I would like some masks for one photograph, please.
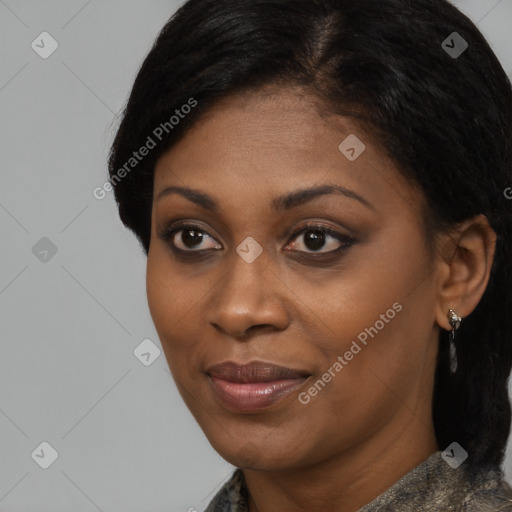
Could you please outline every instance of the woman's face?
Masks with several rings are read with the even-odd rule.
[[[427,252],[422,220],[423,196],[402,177],[372,137],[347,118],[319,116],[312,99],[291,90],[268,89],[229,97],[207,113],[156,165],[151,240],[147,266],[147,289],[149,308],[179,392],[215,449],[228,461],[240,467],[266,470],[304,467],[357,447],[371,449],[372,456],[404,436],[431,435],[431,400],[438,331],[435,321],[438,271],[435,258]],[[289,370],[276,370],[272,364]]]

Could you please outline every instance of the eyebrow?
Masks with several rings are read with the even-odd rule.
[[[285,211],[304,204],[320,196],[325,195],[338,194],[356,200],[368,208],[375,210],[375,207],[365,199],[353,191],[339,185],[326,184],[319,186],[301,189],[292,192],[276,198],[272,201],[273,208],[277,211]],[[219,211],[219,205],[215,199],[206,193],[199,190],[188,187],[180,186],[168,186],[157,195],[157,201],[166,196],[174,194],[178,194],[197,204],[206,210],[213,212]]]

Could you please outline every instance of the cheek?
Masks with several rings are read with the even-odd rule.
[[[337,271],[318,279],[318,274],[314,279],[296,278],[291,288],[295,295],[300,297],[302,313],[308,315],[311,323],[317,327],[319,336],[325,340],[330,338],[336,349],[343,349],[346,344],[377,323],[377,330],[381,333],[389,330],[389,326],[397,321],[399,315],[397,311],[408,301],[408,295],[418,281],[418,266],[410,261],[407,266],[389,251],[389,257],[383,256],[383,250],[377,255],[368,254],[369,251],[362,250],[347,259],[347,265]],[[364,342],[364,333],[361,337]]]
[[[154,256],[150,253],[148,256],[146,276],[146,290],[149,308],[155,327],[159,333],[163,332],[175,322],[178,313],[175,306],[180,304],[180,300],[176,300],[176,295],[181,293],[176,282],[173,282],[173,273],[169,272],[164,272],[158,257]]]
[[[181,392],[180,383],[192,392],[196,388],[198,374],[204,372],[200,366],[207,346],[205,342],[205,311],[204,306],[209,292],[213,292],[219,284],[219,275],[213,272],[205,271],[196,276],[195,271],[187,271],[173,263],[165,248],[156,247],[156,243],[150,250],[148,255],[146,277],[146,288],[149,310],[171,372]]]
[[[328,369],[342,356],[348,363],[336,375],[345,375],[343,385],[355,391],[373,387],[384,388],[386,384],[402,386],[404,381],[416,382],[429,348],[435,297],[435,283],[424,252],[422,241],[416,233],[409,230],[409,238],[403,239],[390,235],[382,239],[382,243],[374,245],[371,251],[365,250],[358,254],[354,253],[353,261],[347,258],[346,271],[341,271],[336,277],[313,283],[302,280],[300,285],[305,293],[301,294],[304,306],[301,310],[313,312],[309,316],[312,324],[316,324],[317,329],[311,338],[324,362],[323,372]],[[297,280],[296,292],[300,288]]]
[[[148,255],[146,277],[146,288],[148,304],[151,316],[170,366],[171,371],[179,367],[179,359],[185,357],[195,345],[189,341],[185,344],[187,329],[195,322],[190,322],[199,299],[195,298],[190,287],[185,286],[179,274],[170,266],[168,257],[151,250]]]
[[[146,278],[146,289],[149,309],[157,331],[164,333],[177,328],[185,329],[190,325],[195,309],[199,307],[201,302],[201,291],[196,287],[190,286],[192,278],[184,276],[180,268],[173,263],[165,248],[156,247],[157,243],[150,248],[147,261]]]

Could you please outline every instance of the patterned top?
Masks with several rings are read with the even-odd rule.
[[[492,468],[475,468],[464,462],[455,470],[440,456],[443,452],[437,451],[401,478],[385,492],[360,509],[358,512],[409,512],[413,510],[419,512],[512,512],[512,488],[504,481],[502,472]],[[248,493],[242,470],[238,468],[210,502],[205,512],[248,512]]]

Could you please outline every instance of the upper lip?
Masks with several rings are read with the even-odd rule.
[[[300,379],[311,375],[307,371],[299,370],[269,363],[256,361],[245,364],[241,364],[230,361],[221,363],[212,366],[207,369],[207,373],[211,376],[224,380],[239,383],[262,382],[270,382],[285,379]]]

